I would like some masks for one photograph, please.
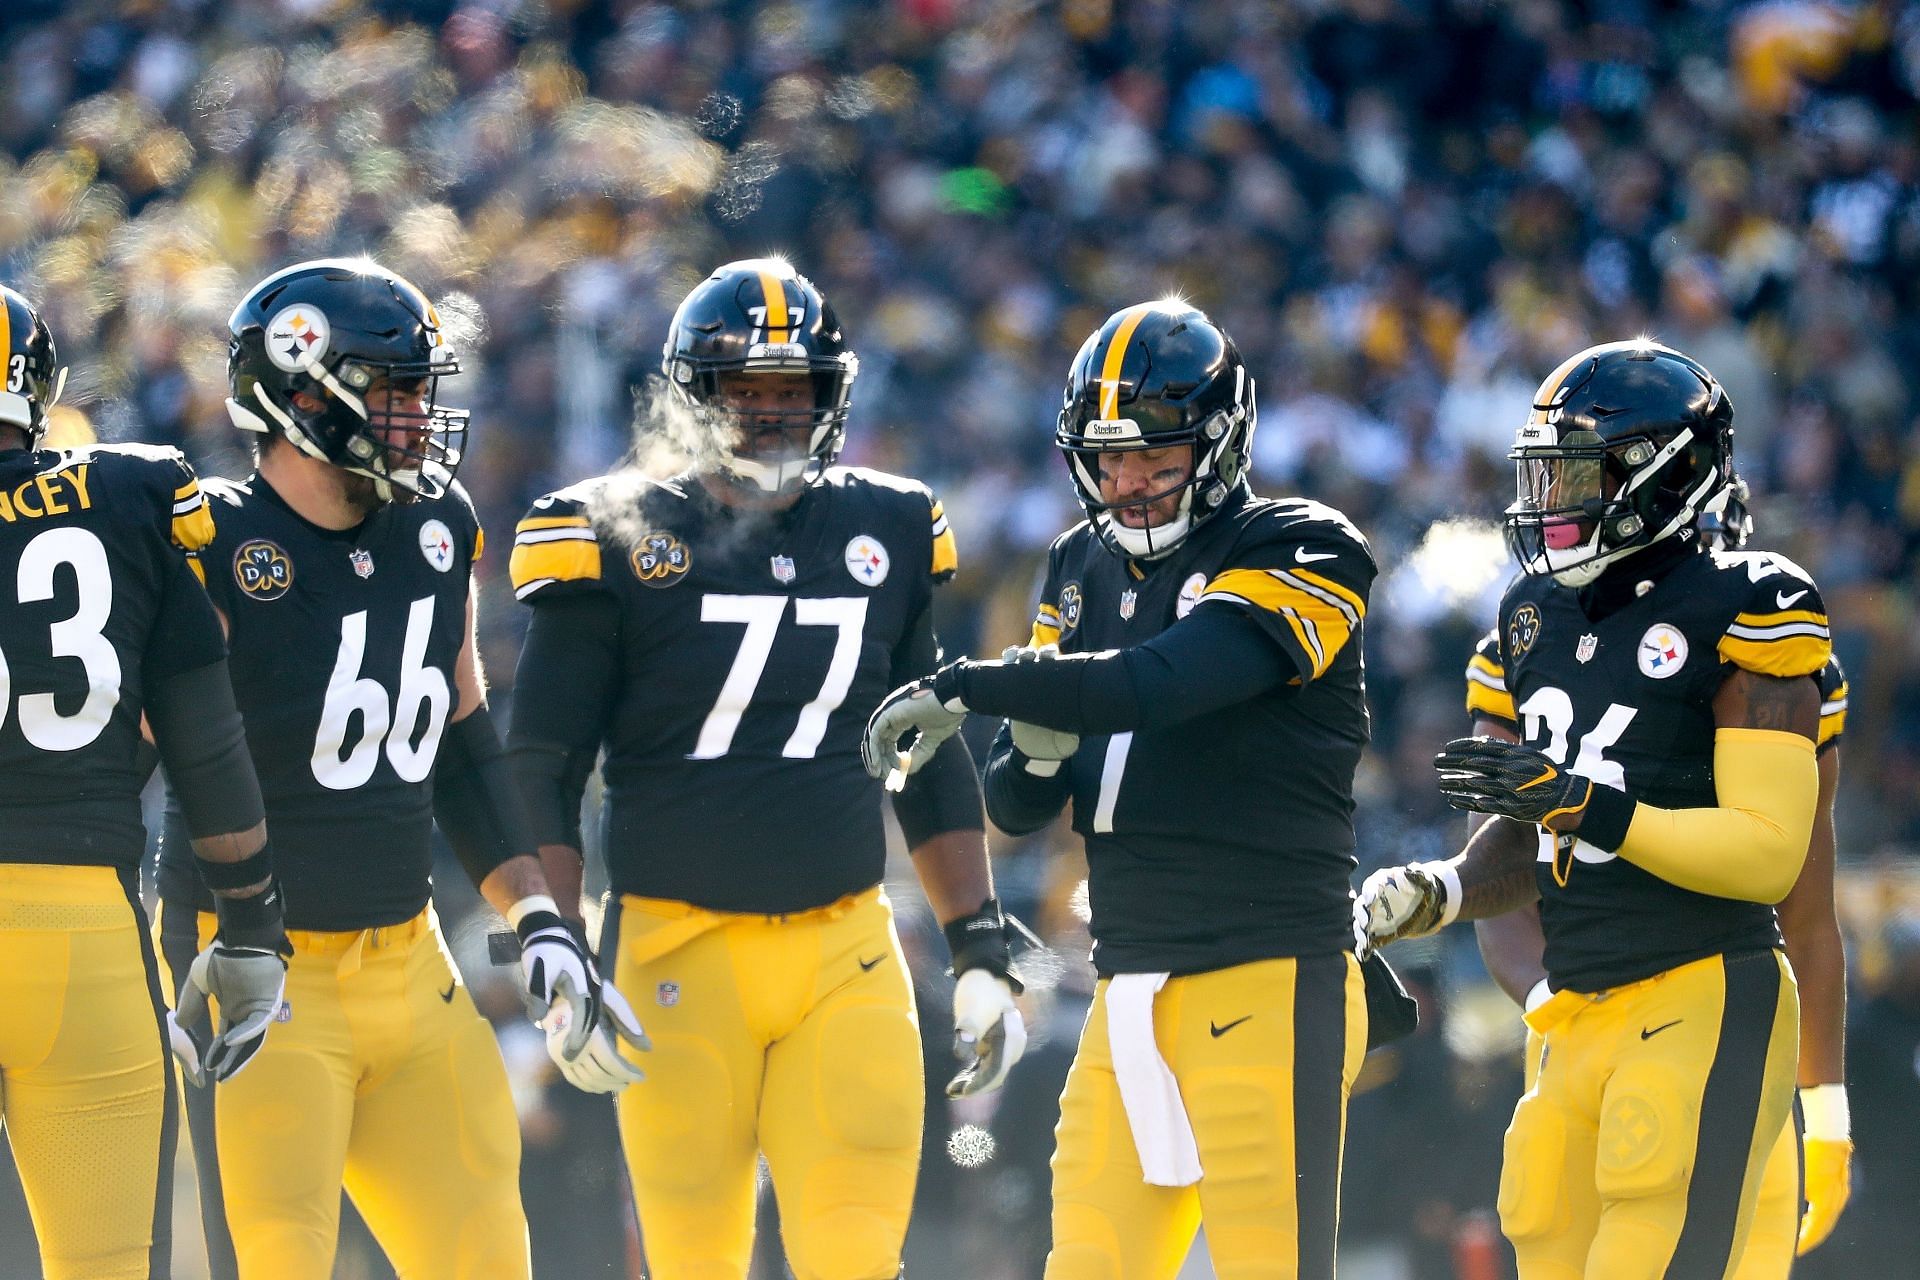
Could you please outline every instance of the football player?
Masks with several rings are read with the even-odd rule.
[[[483,894],[519,934],[528,1000],[564,1073],[587,1088],[616,1088],[634,1074],[612,1051],[611,1035],[639,1033],[562,920],[544,880],[487,705],[475,644],[472,569],[483,540],[466,495],[453,482],[467,417],[438,403],[438,381],[459,371],[434,308],[414,285],[368,260],[302,262],[260,282],[230,318],[229,412],[238,428],[257,434],[257,470],[244,481],[208,483],[220,530],[198,553],[208,592],[228,633],[232,682],[276,837],[295,952],[275,1035],[244,1075],[188,1096],[210,1252],[221,1274],[290,1280],[331,1275],[342,1183],[400,1274],[525,1278],[529,1270],[527,1231],[518,1193],[519,1127],[495,1039],[449,962],[430,908],[430,830],[436,821]],[[175,965],[209,929],[208,902],[185,875],[171,813],[160,863],[163,945]]]
[[[517,674],[511,745],[550,873],[567,904],[578,898],[582,785],[605,747],[604,827],[612,899],[601,933],[604,959],[623,988],[651,998],[650,1083],[619,1098],[618,1119],[651,1270],[665,1280],[740,1280],[748,1273],[759,1153],[771,1169],[788,1260],[799,1280],[879,1280],[896,1275],[915,1184],[923,1111],[922,1059],[910,984],[881,882],[885,853],[880,789],[863,774],[858,750],[865,710],[889,688],[935,668],[932,589],[956,572],[956,545],[940,502],[919,482],[836,465],[858,364],[821,292],[780,258],[722,265],[680,303],[663,348],[664,415],[697,457],[672,480],[603,476],[541,498],[519,526],[511,565],[516,591],[534,613]],[[958,740],[892,800],[922,885],[953,949],[956,1029],[970,1062],[952,1088],[966,1094],[996,1087],[1025,1047],[1000,910],[991,893],[979,786],[970,755]]]
[[[874,712],[866,744],[870,771],[913,770],[971,711],[1006,718],[988,759],[988,814],[1016,834],[1044,826],[1069,802],[1088,857],[1095,963],[1101,978],[1064,1095],[1054,1164],[1051,1280],[1153,1280],[1177,1273],[1202,1218],[1219,1276],[1332,1277],[1346,1103],[1366,1046],[1366,1003],[1350,930],[1353,775],[1368,735],[1360,636],[1376,567],[1365,539],[1341,513],[1313,501],[1256,497],[1246,478],[1256,413],[1253,381],[1228,334],[1191,305],[1163,300],[1122,309],[1092,333],[1072,364],[1056,435],[1086,519],[1054,541],[1030,644],[996,662],[958,662],[894,693]]]
[[[15,585],[0,597],[0,1021],[0,1108],[39,1241],[41,1269],[50,1280],[165,1276],[169,1269],[172,1169],[176,1127],[167,1008],[137,886],[145,838],[139,796],[153,763],[142,739],[143,716],[180,795],[189,845],[182,871],[209,887],[214,918],[203,954],[190,960],[196,994],[221,1004],[221,1029],[203,1054],[182,1036],[194,1070],[228,1078],[258,1050],[284,983],[286,938],[260,797],[229,683],[220,631],[186,557],[214,537],[212,518],[193,471],[176,449],[129,445],[42,451],[48,415],[66,378],[47,325],[22,295],[0,286],[0,551]]]
[[[1820,778],[1815,756],[1823,703],[1818,679],[1832,652],[1819,589],[1799,567],[1775,553],[1703,550],[1696,533],[1701,514],[1722,507],[1732,487],[1732,405],[1713,375],[1684,355],[1643,339],[1597,346],[1571,357],[1542,383],[1514,449],[1518,494],[1506,524],[1524,570],[1501,601],[1497,662],[1518,733],[1455,740],[1438,755],[1441,791],[1455,806],[1490,815],[1456,859],[1376,871],[1356,902],[1356,925],[1375,944],[1539,902],[1549,994],[1525,1018],[1542,1039],[1539,1068],[1508,1130],[1499,1209],[1525,1279],[1729,1276],[1749,1240],[1763,1167],[1791,1108],[1799,1037],[1798,997],[1774,910],[1799,878],[1813,832]]]
[[[1784,1125],[1764,1168],[1753,1226],[1733,1280],[1785,1280],[1795,1256],[1817,1247],[1832,1231],[1850,1195],[1850,1125],[1844,1077],[1845,953],[1832,897],[1835,844],[1833,814],[1848,696],[1848,684],[1836,654],[1820,672],[1822,703],[1818,743],[1819,791],[1808,858],[1793,888],[1777,907],[1786,950],[1802,995],[1798,1098],[1804,1130]],[[1551,994],[1543,959],[1544,943],[1537,903],[1509,913],[1474,921],[1483,958],[1497,983],[1528,1012]],[[1490,631],[1478,644],[1467,671],[1466,702],[1475,735],[1519,740],[1519,727],[1501,663],[1497,632]],[[1737,480],[1723,510],[1703,512],[1699,530],[1707,547],[1742,550],[1751,529],[1743,482]],[[1526,1068],[1529,1089],[1538,1065],[1539,1037],[1530,1031]],[[1470,820],[1474,828],[1489,819],[1475,813]]]

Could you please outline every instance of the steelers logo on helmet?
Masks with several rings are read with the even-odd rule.
[[[233,563],[235,582],[247,597],[261,601],[274,601],[285,595],[290,588],[294,576],[290,559],[280,546],[268,539],[252,539],[242,544],[236,551]]]
[[[1677,674],[1687,659],[1688,649],[1686,639],[1679,629],[1667,623],[1661,622],[1649,627],[1640,640],[1637,655],[1638,665],[1643,674],[1654,679],[1665,679]]]
[[[271,318],[266,328],[265,351],[274,366],[286,372],[305,372],[316,366],[328,352],[331,329],[325,313],[311,304],[302,303],[284,308]]]
[[[861,533],[850,540],[845,549],[845,563],[849,572],[856,580],[869,587],[877,587],[886,579],[890,568],[890,557],[885,547],[878,540]]]
[[[419,546],[426,561],[436,570],[443,573],[450,571],[453,565],[455,545],[449,527],[441,520],[434,518],[424,522],[419,531]]]

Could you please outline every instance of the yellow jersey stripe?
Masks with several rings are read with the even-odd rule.
[[[590,520],[584,516],[559,516],[557,517],[528,517],[521,520],[516,527],[516,532],[534,531],[558,528],[590,528]]]
[[[177,488],[174,494],[174,500],[178,502],[195,497],[201,493],[197,480],[190,480]]]
[[[1475,671],[1497,682],[1504,688],[1504,667],[1477,653],[1471,657],[1468,665],[1470,671]]]
[[[1037,612],[1040,617],[1048,620],[1057,621],[1059,617],[1059,611],[1057,606],[1043,602],[1038,607]]]
[[[188,566],[204,589],[206,585],[206,571],[197,554],[190,554],[187,558]]]
[[[1818,746],[1823,746],[1844,733],[1846,712],[1843,710],[1820,717],[1816,742]]]
[[[1824,668],[1831,655],[1831,643],[1823,631],[1817,635],[1798,634],[1767,640],[1748,639],[1728,633],[1719,640],[1718,651],[1722,660],[1759,674],[1786,678],[1817,674]]]
[[[1236,600],[1283,617],[1313,665],[1310,679],[1324,674],[1361,621],[1363,613],[1350,604],[1351,591],[1328,592],[1319,582],[1305,582],[1291,570],[1230,569],[1216,576],[1202,592],[1202,601],[1211,598]]]
[[[934,536],[932,550],[932,575],[937,578],[944,578],[955,573],[958,567],[957,544],[951,529],[946,529]]]
[[[578,540],[516,545],[510,557],[509,574],[516,593],[530,584],[557,581],[599,580],[601,576],[601,551],[597,542]]]
[[[789,328],[786,301],[782,284],[772,271],[763,269],[758,272],[766,305],[766,326],[768,330]],[[773,337],[769,331],[769,341]]]
[[[471,555],[471,562],[478,562],[482,557],[485,541],[484,529],[476,525],[474,543]]]
[[[1037,621],[1033,625],[1030,640],[1030,645],[1035,648],[1058,644],[1061,634],[1059,626]]]
[[[1129,310],[1116,330],[1104,358],[1101,375],[1100,414],[1102,420],[1111,420],[1118,417],[1119,382],[1127,347],[1138,325],[1151,308],[1151,304],[1140,304]]]
[[[196,551],[208,545],[215,537],[215,526],[211,510],[203,502],[190,512],[172,517],[170,529],[173,541],[182,548],[189,551]]]
[[[1331,593],[1347,602],[1360,618],[1364,618],[1366,611],[1366,603],[1363,597],[1337,582],[1318,573],[1296,568],[1294,569],[1269,571],[1295,577]]]
[[[1518,719],[1515,704],[1510,693],[1495,690],[1486,685],[1471,681],[1467,683],[1465,704],[1469,717],[1486,717],[1517,725]]]

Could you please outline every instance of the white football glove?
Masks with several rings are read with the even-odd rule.
[[[219,1030],[201,1057],[196,1085],[207,1079],[219,1084],[235,1076],[259,1049],[283,1001],[288,962],[276,950],[227,945],[215,939],[192,963],[179,996],[177,1013],[169,1030],[177,1055],[180,1051],[180,1038],[209,1017],[209,997],[219,1005]],[[183,1068],[190,1062],[183,1056]]]
[[[567,1038],[563,1051],[570,1060],[582,1051],[599,1018],[603,985],[592,958],[581,939],[564,922],[550,898],[540,895],[521,900],[510,914],[521,945],[520,961],[524,997],[531,1019],[545,1028],[548,1011],[563,991],[568,994],[574,1008],[585,1016],[566,1018]]]
[[[968,712],[958,698],[944,703],[934,692],[934,677],[928,676],[897,689],[883,700],[870,717],[861,748],[863,764],[871,777],[887,780],[888,790],[897,790],[907,776],[919,771],[964,723]],[[900,743],[911,733],[912,742],[903,750]]]
[[[644,1073],[620,1052],[621,1041],[640,1052],[649,1051],[651,1044],[626,1000],[610,982],[600,988],[600,1018],[584,1036],[576,1034],[579,1022],[575,1014],[575,998],[570,979],[565,979],[539,1024],[546,1033],[546,1048],[565,1080],[585,1092],[611,1094],[645,1079]],[[567,1046],[578,1041],[581,1046],[570,1053]]]
[[[1009,723],[1013,746],[1031,761],[1054,767],[1028,770],[1041,776],[1050,776],[1058,770],[1058,762],[1068,759],[1077,751],[1080,741],[1079,735],[1012,719]],[[1061,655],[1058,646],[1049,644],[1041,646],[1010,646],[1004,650],[1001,659],[1003,663],[1014,664],[1055,660]]]
[[[192,1035],[181,1026],[174,1010],[168,1009],[166,1013],[166,1018],[170,1047],[188,1084],[196,1088],[203,1087],[206,1081],[199,1046]]]
[[[961,1097],[988,1092],[999,1087],[1025,1052],[1027,1037],[1023,1017],[1016,1005],[1009,981],[988,969],[974,968],[959,975],[954,993],[955,1055],[965,1064],[947,1086],[948,1097]]]
[[[1459,910],[1460,891],[1457,873],[1445,863],[1429,862],[1377,870],[1366,879],[1354,902],[1353,913],[1356,953],[1363,959],[1376,948],[1391,942],[1430,934],[1452,921]]]

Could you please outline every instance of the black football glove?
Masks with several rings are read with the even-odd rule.
[[[1440,792],[1453,807],[1512,819],[1558,831],[1578,830],[1584,840],[1610,851],[1618,847],[1631,820],[1634,802],[1615,788],[1598,786],[1589,778],[1570,772],[1536,748],[1489,736],[1451,740],[1435,757]]]

